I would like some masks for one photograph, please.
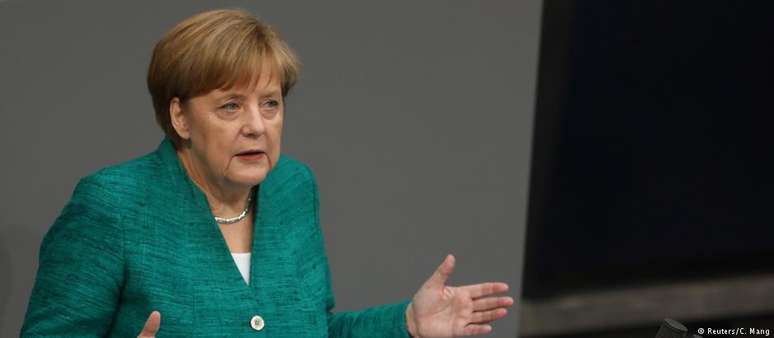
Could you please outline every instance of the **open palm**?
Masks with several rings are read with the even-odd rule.
[[[489,297],[495,294],[507,291],[509,286],[504,283],[494,282],[455,287],[445,285],[454,268],[455,260],[454,256],[448,255],[444,261],[414,296],[407,310],[407,323],[412,336],[420,338],[435,338],[465,336],[489,333],[492,329],[491,322],[507,315],[507,308],[513,305],[514,301],[511,297]]]

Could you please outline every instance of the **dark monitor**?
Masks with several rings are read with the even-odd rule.
[[[774,2],[724,1],[679,2],[669,1],[568,1],[546,0],[543,24],[523,290],[524,298],[538,298],[585,289],[614,287],[679,278],[691,278],[774,270],[774,51]]]

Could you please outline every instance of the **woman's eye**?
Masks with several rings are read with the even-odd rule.
[[[227,112],[235,112],[239,110],[239,105],[236,103],[227,103],[224,105],[220,107],[225,110]]]
[[[266,106],[270,108],[275,108],[279,106],[279,101],[275,100],[267,100],[265,103]]]
[[[265,101],[264,101],[262,105],[261,111],[264,116],[268,118],[270,118],[274,116],[278,113],[280,104],[281,103],[277,100],[273,99],[269,99]]]

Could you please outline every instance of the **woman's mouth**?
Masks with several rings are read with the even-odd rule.
[[[257,162],[261,160],[265,157],[265,153],[262,151],[258,150],[255,150],[251,151],[247,151],[239,153],[235,156],[239,159],[246,162]]]

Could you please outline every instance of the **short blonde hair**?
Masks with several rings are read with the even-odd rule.
[[[294,53],[272,28],[258,20],[255,16],[243,10],[233,9],[222,9],[209,11],[197,14],[182,21],[164,35],[154,48],[148,71],[147,83],[152,99],[157,122],[176,147],[179,147],[182,141],[172,125],[169,112],[169,106],[172,98],[177,97],[183,102],[190,98],[205,94],[216,89],[227,89],[234,86],[253,85],[258,79],[264,62],[268,62],[273,76],[280,75],[282,95],[286,96],[297,80],[299,71],[299,63]]]

